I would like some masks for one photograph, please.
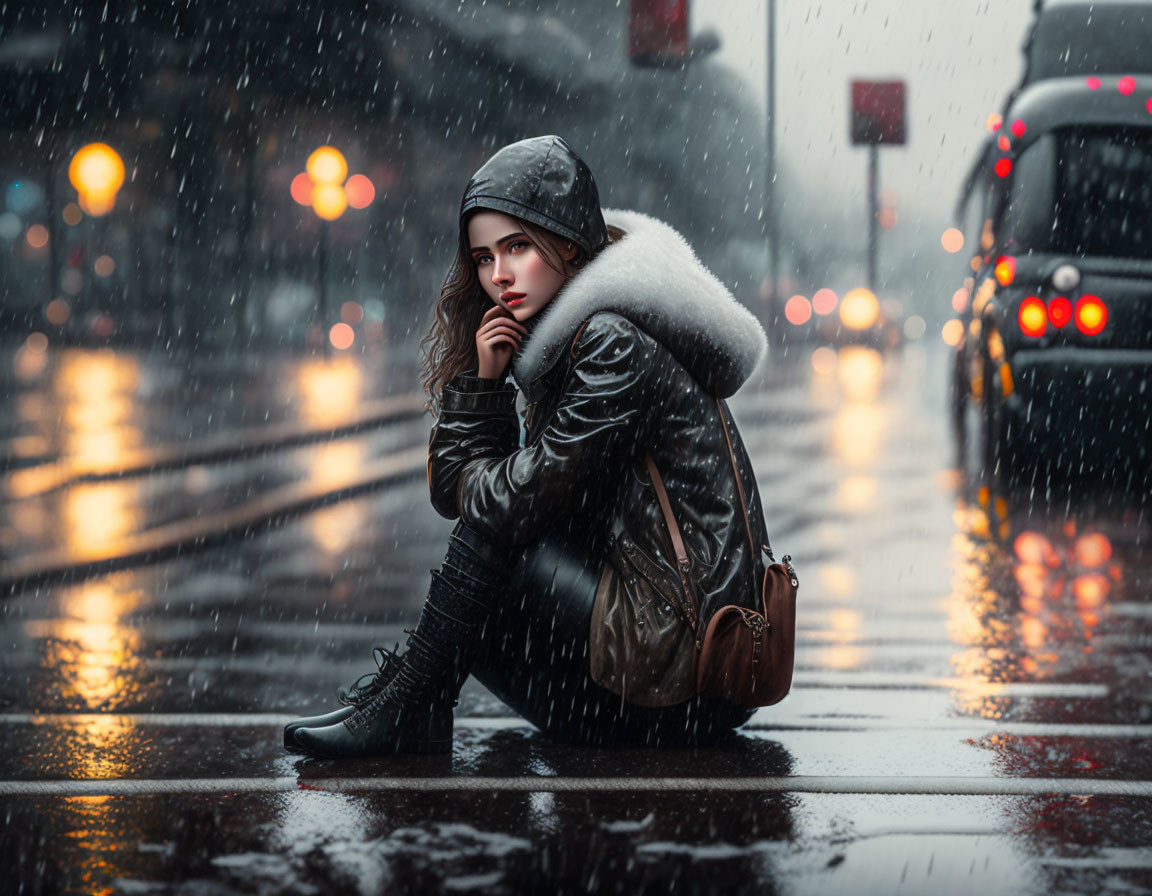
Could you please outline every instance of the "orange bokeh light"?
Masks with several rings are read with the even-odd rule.
[[[950,254],[956,254],[962,250],[964,243],[964,238],[962,232],[956,228],[948,228],[943,233],[941,237],[941,244],[944,250]]]
[[[1107,321],[1107,309],[1103,302],[1095,295],[1084,295],[1076,303],[1074,313],[1077,328],[1086,335],[1096,335],[1102,331]]]
[[[968,306],[970,298],[969,292],[966,288],[962,287],[955,291],[952,297],[952,309],[958,313],[964,312]]]
[[[1013,547],[1017,558],[1021,563],[1054,567],[1059,566],[1059,558],[1050,540],[1043,534],[1031,531],[1020,532],[1015,540]]]
[[[952,319],[944,324],[941,331],[941,335],[944,342],[948,345],[954,347],[958,345],[963,337],[964,330],[963,325],[958,319]]]
[[[342,185],[347,177],[348,165],[342,153],[334,147],[328,146],[321,146],[310,155],[306,163],[306,170],[307,174],[314,184]]]
[[[340,184],[324,183],[314,185],[312,191],[312,207],[318,217],[328,221],[336,220],[347,210],[348,202],[344,189]]]
[[[1072,589],[1075,596],[1077,607],[1081,609],[1094,609],[1100,607],[1111,590],[1111,581],[1104,575],[1097,573],[1092,573],[1079,576],[1072,582]]]
[[[51,323],[58,326],[65,324],[69,319],[71,312],[70,307],[66,301],[60,298],[57,298],[48,303],[44,313],[46,319]]]
[[[355,325],[363,321],[364,313],[363,307],[358,302],[352,301],[347,301],[342,304],[341,309],[341,317],[343,321],[350,325]]]
[[[1027,336],[1037,338],[1044,335],[1047,327],[1047,310],[1042,300],[1034,296],[1028,296],[1021,303],[1018,313],[1018,320],[1021,331]]]
[[[332,345],[339,350],[345,350],[351,347],[354,342],[355,336],[353,329],[346,323],[341,322],[336,324],[330,329],[329,338]]]
[[[29,227],[26,232],[25,237],[29,246],[35,249],[40,249],[45,247],[49,241],[49,231],[44,225],[36,224]]]
[[[1075,563],[1081,567],[1090,568],[1103,567],[1111,559],[1113,551],[1111,543],[1107,536],[1100,533],[1091,533],[1080,536],[1075,542],[1072,549],[1072,556]]]
[[[994,274],[997,281],[1001,286],[1008,286],[1013,282],[1016,271],[1016,259],[1012,256],[1001,256],[997,261],[994,270]]]

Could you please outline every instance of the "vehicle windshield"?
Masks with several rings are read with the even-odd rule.
[[[1004,248],[1016,254],[1033,251],[1075,255],[1152,259],[1152,136],[1152,129],[1146,128],[1060,129],[1037,140],[1016,161],[1001,224]]]
[[[1142,4],[1129,3],[1083,2],[1061,7],[1045,8],[1036,21],[1033,34],[1027,44],[1028,64],[1026,79],[1028,83],[1045,79],[1088,74],[1127,74],[1152,73],[1152,58],[1148,52],[1149,33],[1152,28],[1152,10]]]

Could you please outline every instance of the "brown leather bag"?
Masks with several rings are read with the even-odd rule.
[[[771,563],[765,566],[758,597],[748,601],[751,606],[760,605],[760,611],[738,604],[723,606],[709,618],[702,640],[697,634],[696,680],[698,693],[722,698],[749,708],[778,703],[790,690],[794,666],[797,577],[787,554],[777,563],[769,545],[760,546]],[[677,567],[688,606],[693,608],[692,627],[698,632],[694,594],[688,576],[689,560],[661,478],[649,452],[646,459],[677,558]],[[750,525],[744,491],[739,476],[721,400],[715,399],[728,450],[740,500],[752,558],[760,558]]]

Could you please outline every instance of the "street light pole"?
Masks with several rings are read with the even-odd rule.
[[[876,283],[879,211],[878,188],[878,146],[874,144],[869,146],[868,197],[869,230],[868,235],[868,288],[875,293]]]
[[[328,289],[328,253],[330,238],[330,222],[322,219],[321,226],[321,233],[318,248],[319,311],[321,330],[324,336],[325,353],[330,354],[330,346],[326,328],[329,326]]]
[[[768,316],[769,338],[775,340],[778,329],[778,249],[775,194],[776,168],[774,128],[775,110],[775,74],[774,70],[775,0],[767,0],[766,53],[767,82],[766,125],[766,181],[764,195],[766,222],[766,233],[769,255],[768,280]]]

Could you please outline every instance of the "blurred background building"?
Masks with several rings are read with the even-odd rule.
[[[629,59],[629,4],[611,0],[493,0],[328,0],[171,3],[145,0],[32,0],[0,7],[1,108],[0,338],[15,342],[38,330],[54,341],[216,351],[249,346],[301,348],[344,318],[360,345],[384,342],[413,345],[425,331],[455,244],[459,198],[469,175],[498,147],[530,135],[561,133],[588,162],[598,177],[604,206],[629,207],[661,217],[686,234],[704,260],[747,305],[762,310],[765,268],[763,115],[741,92],[735,75],[700,54],[687,65],[640,67]],[[108,213],[82,201],[69,171],[80,148],[99,142],[113,149],[123,163],[123,179]],[[343,198],[321,219],[319,201],[309,206],[308,158],[320,146],[336,147],[346,161]]]

